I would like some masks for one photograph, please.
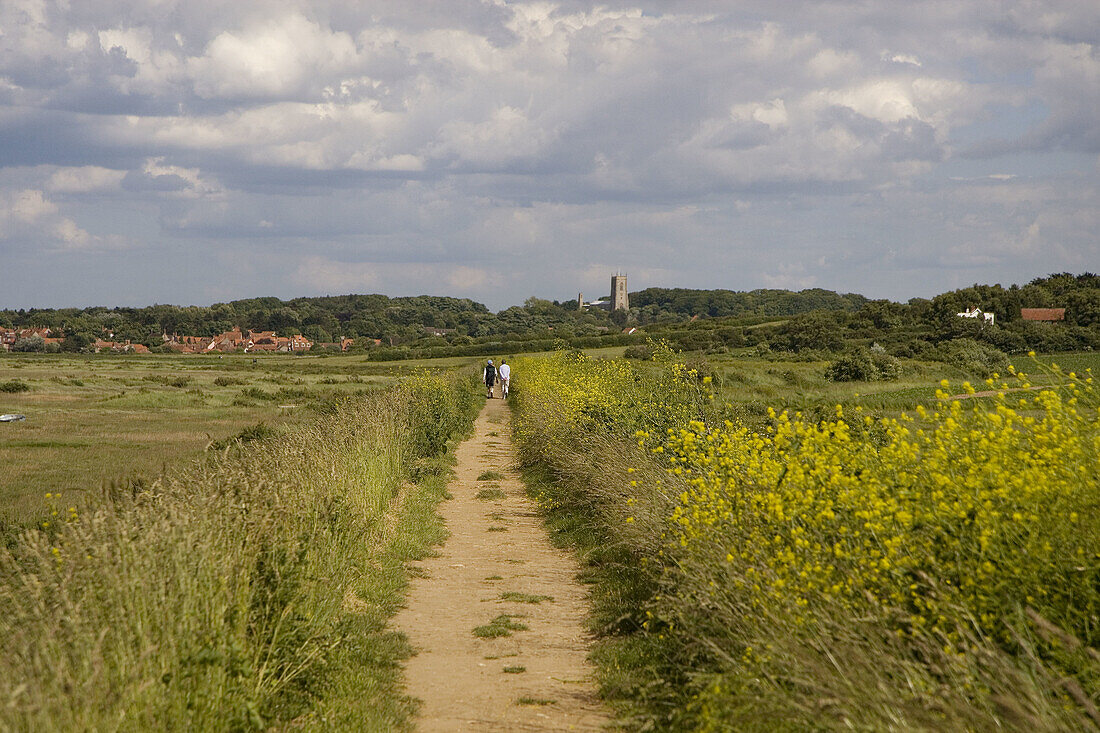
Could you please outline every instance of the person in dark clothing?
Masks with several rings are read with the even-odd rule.
[[[487,388],[487,398],[491,400],[494,396],[493,392],[496,379],[496,371],[492,359],[489,359],[483,373],[484,380]]]

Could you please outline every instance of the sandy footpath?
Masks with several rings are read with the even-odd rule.
[[[416,727],[423,731],[524,731],[603,730],[610,720],[596,697],[586,656],[590,639],[581,625],[586,611],[585,590],[574,578],[579,570],[573,557],[552,546],[534,503],[527,498],[512,463],[508,408],[501,399],[489,400],[475,423],[475,435],[457,448],[456,477],[448,488],[452,496],[439,507],[451,535],[436,557],[417,563],[423,576],[413,580],[405,609],[395,618],[395,626],[406,634],[419,653],[407,663],[408,692],[423,701]],[[497,638],[478,638],[473,630],[505,615],[504,625],[529,627]],[[478,479],[489,471],[502,476]]]

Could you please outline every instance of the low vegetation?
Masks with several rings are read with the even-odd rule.
[[[532,604],[538,604],[547,601],[551,602],[554,600],[552,596],[535,594],[531,594],[516,592],[505,592],[500,595],[500,600],[508,602],[512,602]]]
[[[630,728],[685,730],[921,729],[1082,730],[1100,722],[1093,700],[1100,694],[1096,610],[1100,605],[1100,482],[1100,396],[1090,374],[1051,370],[1044,389],[1031,389],[1031,377],[1005,372],[977,382],[859,396],[852,387],[819,383],[822,397],[845,397],[830,403],[804,401],[799,409],[746,410],[745,373],[704,377],[658,346],[653,362],[597,361],[572,353],[516,364],[516,435],[531,485],[539,494],[555,535],[581,550],[594,584],[592,627],[603,639],[596,652],[604,695],[619,705]],[[802,378],[794,371],[786,383],[788,393]],[[992,396],[960,401],[980,388]]]
[[[467,431],[477,404],[472,379],[418,377],[392,389],[348,399],[321,416],[223,452],[210,452],[194,468],[114,490],[104,499],[80,508],[60,502],[38,528],[21,532],[0,553],[0,713],[0,728],[24,730],[233,730],[281,728],[389,729],[403,725],[413,706],[400,693],[397,662],[410,651],[401,637],[385,631],[385,620],[396,610],[406,578],[404,562],[423,554],[443,535],[433,509],[444,493],[450,440]]]
[[[25,413],[26,421],[0,424],[0,460],[5,470],[0,486],[0,535],[36,523],[47,510],[44,493],[60,494],[64,504],[84,508],[112,487],[152,481],[162,473],[176,471],[202,456],[208,446],[223,447],[229,439],[260,423],[274,430],[333,411],[340,403],[386,387],[424,367],[425,363],[373,364],[360,357],[282,357],[141,355],[0,354],[0,385],[15,384],[16,391],[0,391],[0,413]],[[467,366],[469,361],[432,364],[433,371],[444,372]],[[250,386],[276,398],[254,399],[240,395]]]
[[[528,625],[515,621],[514,619],[523,617],[521,614],[500,614],[487,624],[475,627],[472,632],[475,637],[487,639],[498,638],[511,636],[514,631],[524,631],[529,629]]]

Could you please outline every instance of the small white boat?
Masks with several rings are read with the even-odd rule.
[[[26,416],[22,414],[2,414],[0,417],[0,422],[12,422],[25,420]]]

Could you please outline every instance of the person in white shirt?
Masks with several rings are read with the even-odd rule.
[[[510,367],[505,360],[502,359],[501,364],[498,370],[498,374],[501,386],[502,399],[507,399],[509,389],[510,377]]]

